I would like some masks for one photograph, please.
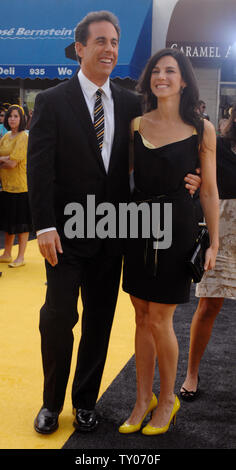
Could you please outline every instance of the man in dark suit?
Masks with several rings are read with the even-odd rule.
[[[86,210],[87,195],[94,195],[96,208],[102,202],[112,203],[114,207],[129,199],[128,159],[129,123],[134,117],[141,114],[140,100],[135,94],[118,86],[110,81],[109,77],[117,62],[119,37],[120,32],[117,18],[109,12],[94,12],[87,15],[78,25],[75,32],[75,49],[81,63],[81,69],[72,79],[37,95],[29,136],[28,153],[28,187],[34,225],[36,230],[40,252],[46,258],[47,287],[46,300],[40,312],[40,326],[44,381],[43,405],[36,418],[34,425],[37,432],[46,434],[55,431],[58,426],[58,418],[63,406],[66,388],[70,370],[73,342],[72,330],[78,320],[77,304],[80,288],[83,306],[82,330],[72,390],[72,400],[75,416],[74,425],[78,431],[93,431],[98,423],[95,407],[106,357],[120,281],[122,249],[119,239],[102,239],[88,235],[83,238],[72,238],[65,235],[64,226],[69,217],[65,208],[71,203],[78,203],[84,208],[85,224],[92,223]],[[101,132],[97,137],[97,126]]]
[[[121,267],[121,244],[118,239],[80,238],[68,239],[63,230],[68,216],[63,214],[68,203],[79,202],[84,208],[86,220],[86,205],[87,195],[94,195],[96,206],[105,201],[116,205],[122,201],[127,201],[129,193],[128,164],[129,124],[132,118],[141,113],[140,102],[136,95],[110,82],[109,76],[117,62],[120,30],[115,16],[107,12],[90,13],[77,27],[75,34],[75,48],[81,62],[81,70],[70,80],[37,95],[29,137],[28,156],[28,182],[33,221],[36,230],[40,252],[46,258],[47,288],[46,300],[40,312],[40,326],[44,375],[43,406],[35,421],[35,430],[42,433],[52,433],[58,426],[58,417],[63,405],[70,368],[73,340],[72,329],[78,320],[77,304],[80,287],[83,305],[82,331],[72,392],[72,400],[75,413],[74,427],[82,431],[93,430],[99,421],[94,410],[105,362],[119,286]],[[104,110],[104,136],[101,151],[92,121],[97,89],[102,89],[102,103]]]

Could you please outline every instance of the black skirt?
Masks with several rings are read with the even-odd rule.
[[[28,196],[28,192],[18,193],[13,193],[2,191],[0,197],[0,202],[1,206],[0,211],[1,216],[0,225],[0,229],[10,234],[15,234],[27,232],[32,232],[32,223],[30,210]]]
[[[123,290],[133,296],[148,301],[167,304],[179,304],[189,302],[191,282],[191,274],[189,273],[186,261],[188,260],[194,244],[199,228],[195,201],[183,187],[183,188],[175,198],[166,196],[162,198],[163,202],[160,202],[160,227],[164,228],[164,204],[168,202],[171,203],[172,211],[172,224],[168,228],[172,235],[171,245],[165,249],[154,249],[154,240],[147,240],[141,237],[126,240],[124,257],[123,278]]]
[[[4,196],[3,195],[3,191],[0,191],[0,230],[3,230],[3,215],[4,217],[3,208],[3,200]]]

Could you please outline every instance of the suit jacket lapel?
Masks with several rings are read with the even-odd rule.
[[[105,173],[105,169],[103,161],[100,150],[98,146],[97,138],[88,108],[76,73],[68,82],[67,93],[67,97],[69,101],[78,122],[83,128],[85,132],[87,138],[100,165]]]

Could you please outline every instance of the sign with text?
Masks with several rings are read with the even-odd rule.
[[[0,39],[12,38],[13,39],[18,39],[33,38],[31,39],[40,38],[49,38],[53,39],[54,38],[59,39],[57,38],[69,39],[67,38],[73,39],[74,35],[74,29],[69,29],[65,27],[61,27],[60,29],[51,28],[47,29],[30,29],[22,25],[21,27],[11,27],[7,29],[0,29]]]
[[[37,65],[32,66],[28,65],[17,66],[9,65],[0,65],[0,78],[16,78],[20,77],[24,79],[25,78],[30,78],[34,79],[37,78],[62,79],[71,78],[78,68],[78,64],[70,66],[66,65],[51,65],[47,66]]]
[[[177,41],[174,43],[167,43],[167,47],[173,48],[177,48],[183,52],[187,56],[190,58],[211,59],[224,59],[231,58],[235,57],[236,53],[236,43],[227,45],[196,44],[178,43]]]

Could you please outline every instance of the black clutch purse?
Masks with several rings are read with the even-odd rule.
[[[190,258],[187,262],[188,268],[192,276],[193,283],[198,283],[200,282],[205,271],[204,270],[205,255],[206,251],[210,244],[209,238],[209,234],[208,230],[206,226],[201,228],[194,245],[193,251]]]
[[[152,237],[153,238],[147,239],[145,240],[144,257],[144,263],[146,274],[151,278],[156,277],[157,273],[158,256],[158,252],[157,247],[155,249],[153,244],[156,240]]]

